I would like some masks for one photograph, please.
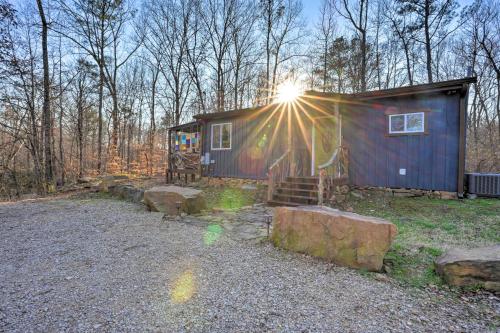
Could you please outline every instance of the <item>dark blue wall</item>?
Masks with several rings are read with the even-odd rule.
[[[362,105],[350,106],[344,105],[341,109],[343,120],[343,143],[349,147],[350,154],[349,175],[351,183],[358,186],[375,186],[397,188],[410,188],[430,190],[457,191],[459,139],[459,94],[448,95],[442,94],[437,94],[418,97],[405,97],[375,100]],[[388,136],[388,128],[386,110],[390,107],[396,107],[402,112],[415,110],[421,108],[430,110],[426,113],[428,134],[412,135]],[[406,168],[406,176],[398,174],[400,168]]]
[[[280,122],[280,113],[271,111],[265,112],[256,116],[254,112],[249,111],[249,116],[230,117],[217,120],[212,120],[203,124],[203,138],[202,153],[210,152],[210,159],[216,163],[211,164],[209,170],[205,170],[204,175],[215,177],[227,177],[257,179],[266,179],[269,166],[286,151],[286,142],[287,124],[286,117],[282,117]],[[228,122],[232,123],[232,148],[229,150],[212,150],[210,137],[212,124],[225,123]],[[273,134],[274,136],[274,144],[271,144]]]

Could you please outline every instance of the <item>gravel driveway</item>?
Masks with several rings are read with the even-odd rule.
[[[202,222],[162,221],[162,214],[146,212],[140,205],[108,199],[61,199],[47,201],[0,204],[0,331],[39,332],[66,331],[109,331],[113,332],[144,331],[240,332],[245,331],[381,332],[396,331],[495,331],[493,324],[499,311],[498,298],[486,295],[465,300],[441,293],[402,288],[395,283],[378,281],[352,270],[339,267],[304,256],[278,250],[269,245],[227,237],[225,230]]]

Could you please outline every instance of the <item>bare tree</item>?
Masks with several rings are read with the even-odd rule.
[[[237,0],[235,18],[232,24],[231,31],[232,48],[229,50],[232,54],[231,58],[233,77],[233,107],[237,109],[242,108],[245,84],[248,78],[243,77],[245,68],[247,68],[257,60],[258,52],[255,52],[255,46],[257,42],[254,32],[257,19],[256,10],[257,9],[254,3],[250,1]]]
[[[225,108],[225,91],[228,54],[231,44],[231,36],[235,18],[236,0],[207,0],[201,16],[205,26],[206,36],[211,53],[210,58],[209,65],[215,73],[215,89],[216,111],[223,111]]]
[[[99,67],[98,106],[98,172],[102,171],[103,119],[103,111],[104,89],[106,78],[107,58],[106,50],[114,45],[113,51],[118,51],[118,46],[116,38],[122,34],[124,19],[129,17],[124,12],[125,2],[121,1],[117,2],[113,1],[99,0],[95,1],[81,0],[66,1],[58,0],[58,4],[66,19],[65,21],[59,21],[57,26],[53,27],[57,32],[68,38],[91,56]],[[108,70],[108,76],[113,76],[115,67],[114,65],[113,70]],[[116,86],[112,82],[111,87]],[[113,59],[117,59],[116,55]]]
[[[328,53],[330,52],[330,48],[333,42],[336,29],[336,25],[333,7],[332,0],[323,0],[321,4],[320,11],[320,19],[319,23],[317,27],[317,38],[321,48],[322,70],[322,77],[323,81],[321,89],[324,93],[331,85],[328,84]]]
[[[37,0],[37,5],[42,27],[42,47],[43,69],[43,119],[44,137],[45,177],[46,185],[48,189],[52,186],[54,176],[52,150],[52,116],[50,107],[51,103],[50,88],[49,58],[48,51],[48,44],[47,40],[48,36],[48,25],[44,11],[42,0]]]
[[[359,40],[359,46],[361,62],[359,75],[361,84],[360,89],[362,91],[366,91],[367,87],[368,46],[367,41],[368,24],[369,0],[355,0],[353,5],[349,0],[339,0],[338,5],[335,1],[335,7],[340,16],[347,20],[352,25],[355,30]]]
[[[404,54],[406,66],[406,72],[409,84],[409,85],[413,85],[414,81],[413,76],[413,58],[415,35],[415,26],[413,20],[412,13],[401,9],[397,2],[385,1],[384,4],[384,15],[401,44]]]
[[[203,65],[206,64],[205,57],[206,59],[206,46],[208,42],[203,36],[202,12],[201,11],[201,1],[197,0],[193,0],[191,4],[193,5],[189,21],[189,34],[187,37],[187,42],[186,55],[188,72],[195,87],[197,96],[197,113],[207,113],[206,100],[206,95],[203,80]]]
[[[425,47],[425,60],[427,79],[428,82],[433,82],[433,49],[438,47],[450,34],[457,29],[460,23],[456,24],[454,28],[448,29],[448,26],[452,21],[455,16],[455,11],[457,4],[455,0],[398,0],[399,4],[398,12],[400,15],[415,14],[417,19],[408,27],[409,31],[421,31],[423,34],[415,39]]]
[[[271,102],[277,86],[279,68],[281,64],[299,55],[300,51],[293,49],[301,42],[303,35],[302,31],[304,25],[301,19],[302,5],[300,1],[294,0],[261,0],[261,24],[263,28],[265,43],[266,69],[266,82],[265,88],[267,95],[267,103]]]

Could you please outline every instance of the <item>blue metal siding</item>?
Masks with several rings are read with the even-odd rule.
[[[459,95],[429,94],[425,98],[405,97],[381,100],[361,106],[346,106],[342,107],[344,143],[350,148],[350,181],[356,186],[374,186],[398,188],[411,188],[431,190],[457,191],[459,136]],[[401,113],[421,108],[431,110],[426,114],[428,134],[412,135],[388,136],[388,128],[385,110],[389,107],[397,107]],[[399,168],[406,168],[406,176],[399,175]]]
[[[265,179],[267,176],[267,171],[271,163],[281,156],[286,151],[286,118],[282,120],[279,126],[280,121],[279,112],[271,115],[270,111],[257,116],[235,117],[217,120],[213,120],[203,124],[203,153],[210,152],[210,159],[215,161],[210,167],[210,171],[204,173],[204,175],[214,177],[227,177],[257,179]],[[211,124],[226,123],[228,122],[232,123],[232,146],[230,150],[211,150]],[[271,142],[273,133],[275,133],[274,142]]]

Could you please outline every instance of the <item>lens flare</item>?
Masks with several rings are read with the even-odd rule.
[[[213,243],[219,239],[223,231],[222,227],[220,225],[216,224],[212,224],[208,226],[203,238],[204,244],[208,246],[212,245]]]
[[[237,210],[245,205],[245,198],[241,190],[229,188],[224,190],[221,196],[219,201],[218,206],[225,210]],[[247,149],[246,152],[250,157],[254,154],[259,154],[259,150],[255,151],[251,149]],[[254,155],[253,160],[257,160]]]
[[[171,292],[171,299],[173,303],[184,303],[191,299],[194,294],[195,290],[195,279],[193,274],[191,270],[187,270],[178,277],[175,282],[173,288]]]
[[[276,97],[277,102],[282,103],[289,103],[293,102],[298,98],[300,94],[300,90],[299,87],[292,82],[288,81],[287,81],[278,86],[277,93],[277,99]]]

